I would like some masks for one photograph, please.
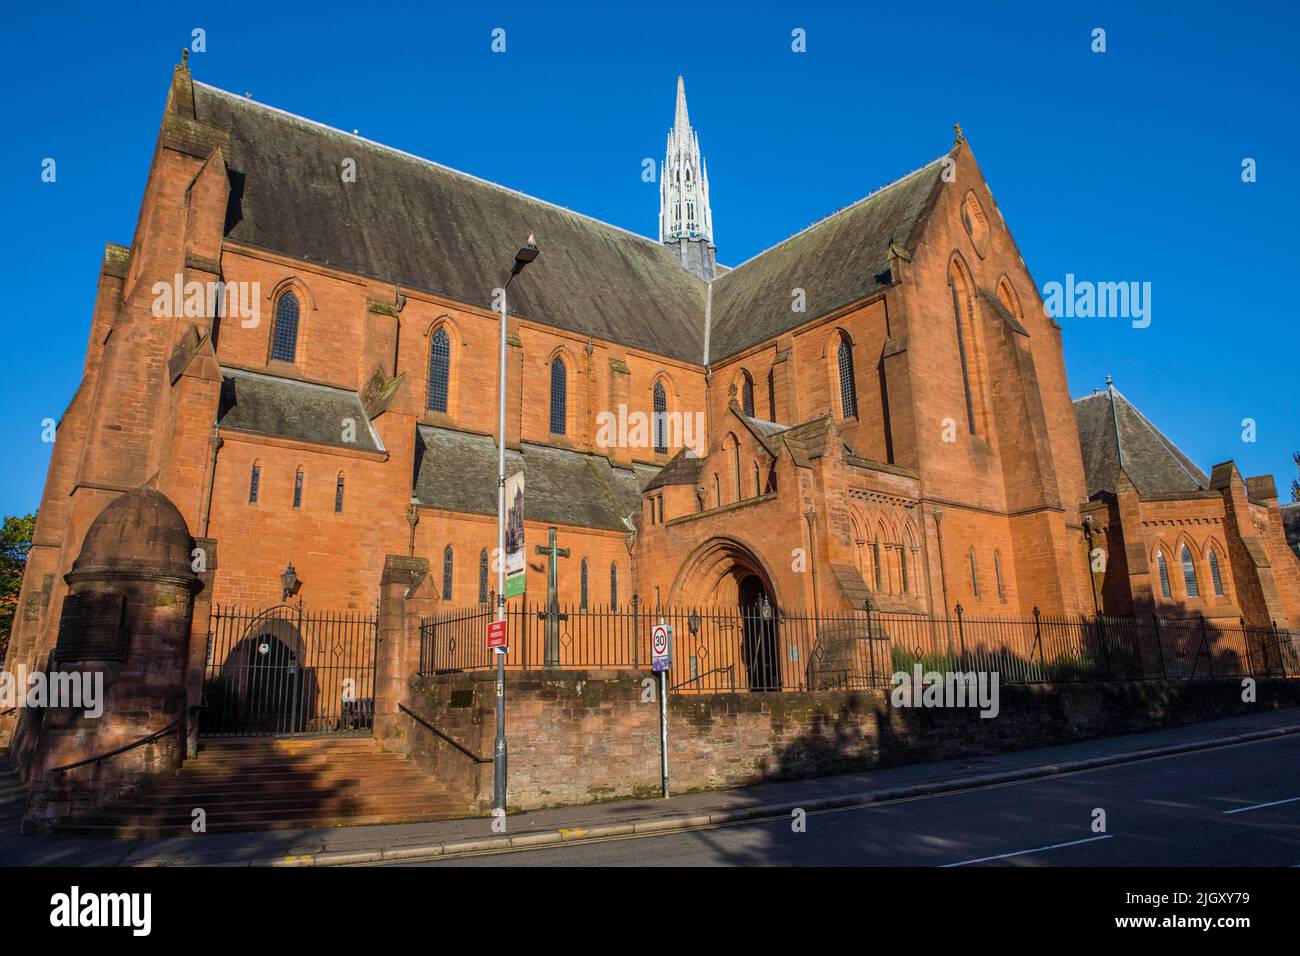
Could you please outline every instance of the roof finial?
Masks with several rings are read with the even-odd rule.
[[[187,46],[182,51],[181,61],[180,65],[182,70],[187,70],[187,62],[189,50]]]
[[[1105,377],[1106,384],[1108,388],[1113,387],[1113,383],[1112,376],[1108,373]]]
[[[959,123],[955,123],[953,127],[956,135],[954,146],[965,142],[965,137],[961,126]]]

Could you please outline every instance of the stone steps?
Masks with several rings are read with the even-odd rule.
[[[204,741],[197,757],[147,792],[57,825],[56,833],[121,837],[157,837],[193,835],[194,809],[205,811],[206,833],[428,821],[464,815],[465,808],[455,802],[446,789],[405,756],[384,751],[369,737],[224,738]]]
[[[0,832],[17,832],[20,828],[27,801],[27,791],[8,757],[0,753]]]

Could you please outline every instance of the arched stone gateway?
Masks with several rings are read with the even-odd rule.
[[[670,601],[678,608],[705,611],[697,630],[685,638],[687,649],[696,658],[693,668],[696,674],[725,667],[730,688],[746,686],[751,690],[781,690],[783,685],[781,645],[777,596],[768,570],[750,548],[735,538],[717,537],[705,542],[684,562],[671,591]]]
[[[727,608],[756,603],[764,595],[774,610],[778,603],[772,576],[751,548],[736,537],[718,536],[705,541],[683,562],[670,591],[669,604],[680,607],[710,607]],[[747,578],[753,578],[755,583],[745,584]]]

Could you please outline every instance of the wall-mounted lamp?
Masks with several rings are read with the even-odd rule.
[[[290,562],[280,576],[282,584],[282,600],[286,600],[298,592],[301,586],[301,582],[291,562]]]

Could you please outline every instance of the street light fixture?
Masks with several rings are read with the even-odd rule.
[[[505,618],[505,481],[507,334],[507,309],[506,291],[511,281],[540,254],[531,233],[526,243],[517,252],[509,276],[501,290],[500,311],[498,456],[498,486],[497,603],[495,619],[503,622]],[[507,648],[497,648],[496,727],[493,766],[494,812],[505,813],[506,805],[508,751],[505,724],[505,678],[504,659]]]

